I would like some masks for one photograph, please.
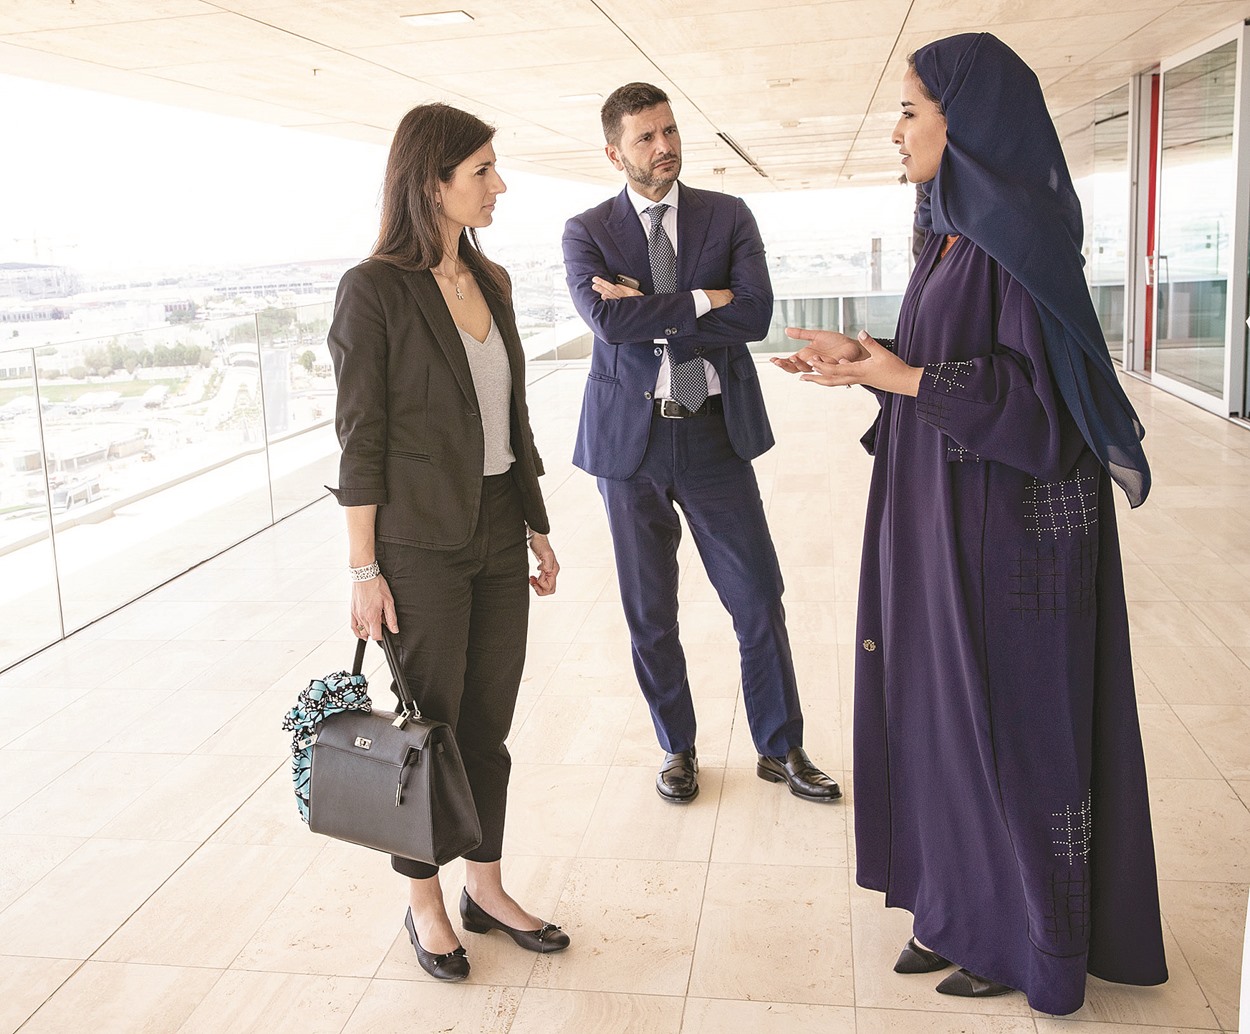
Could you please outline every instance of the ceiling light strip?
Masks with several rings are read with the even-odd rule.
[[[755,160],[750,156],[748,152],[731,137],[727,133],[718,131],[716,135],[745,162],[752,168],[762,177],[768,179],[768,175]]]
[[[410,25],[421,27],[468,23],[474,20],[472,16],[463,10],[453,10],[400,16],[400,20]]]

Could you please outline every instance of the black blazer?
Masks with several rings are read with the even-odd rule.
[[[329,489],[343,506],[378,504],[375,534],[381,540],[443,550],[462,548],[475,531],[483,481],[484,435],[471,373],[461,337],[431,272],[402,270],[387,262],[370,259],[347,271],[340,282],[328,342],[338,385],[336,428],[342,448],[339,487]],[[511,469],[521,493],[526,522],[535,532],[548,533],[549,523],[537,479],[544,471],[532,437],[525,397],[524,356],[511,305],[483,282],[481,287],[506,347],[512,379],[511,446],[516,459]]]

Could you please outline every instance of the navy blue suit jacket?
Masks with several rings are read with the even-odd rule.
[[[710,362],[719,375],[728,435],[737,454],[748,461],[774,445],[753,359],[745,343],[766,338],[774,305],[763,244],[754,218],[741,198],[679,185],[677,294],[653,294],[646,235],[626,192],[567,221],[563,241],[567,281],[575,307],[595,334],[573,462],[594,476],[627,479],[639,468],[646,448],[653,411],[653,394],[661,362],[661,350],[654,339],[666,337],[674,364],[697,356]],[[595,275],[613,282],[619,273],[639,279],[644,296],[604,301],[592,288]],[[692,289],[730,288],[735,300],[696,319]]]

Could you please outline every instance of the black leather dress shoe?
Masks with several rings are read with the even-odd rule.
[[[1006,985],[987,980],[962,968],[942,979],[935,989],[940,993],[953,996],[976,998],[993,997],[1009,993],[1015,989]]]
[[[465,888],[462,892],[460,903],[460,912],[464,929],[474,933],[485,933],[495,930],[502,931],[512,938],[515,943],[524,949],[542,954],[553,953],[567,948],[570,943],[570,937],[554,924],[545,923],[537,930],[523,931],[508,927],[487,913],[471,899]]]
[[[936,972],[951,965],[950,961],[930,950],[919,945],[913,937],[909,939],[893,967],[894,972],[904,974],[915,974]]]
[[[656,787],[658,794],[664,799],[678,803],[685,803],[693,800],[699,791],[697,778],[698,768],[696,749],[692,747],[688,750],[675,753],[666,753],[664,762],[657,776]]]
[[[419,964],[424,971],[437,979],[448,981],[462,981],[469,975],[470,966],[465,949],[461,946],[448,953],[440,954],[433,954],[425,950],[419,942],[410,908],[405,917],[405,925],[416,954]]]
[[[760,778],[773,782],[786,782],[792,794],[804,799],[823,802],[839,799],[842,795],[838,784],[815,766],[801,747],[790,748],[784,757],[758,755],[757,774]]]

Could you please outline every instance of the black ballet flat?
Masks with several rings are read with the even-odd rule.
[[[423,970],[436,979],[448,981],[462,981],[469,975],[470,967],[465,948],[461,946],[448,953],[434,954],[425,950],[419,942],[410,908],[405,916],[405,925],[416,954],[419,964]]]
[[[914,937],[909,939],[893,967],[894,972],[902,974],[921,974],[935,972],[950,966],[951,962],[938,954],[917,944]]]
[[[939,993],[958,997],[979,998],[993,997],[1009,993],[1016,989],[1009,986],[988,980],[961,968],[943,979],[935,988]]]
[[[554,924],[545,923],[537,930],[523,931],[508,927],[487,913],[471,899],[465,888],[462,892],[460,907],[463,929],[475,933],[485,933],[495,930],[503,931],[519,946],[527,950],[543,954],[558,952],[568,947],[570,943],[570,937]]]

